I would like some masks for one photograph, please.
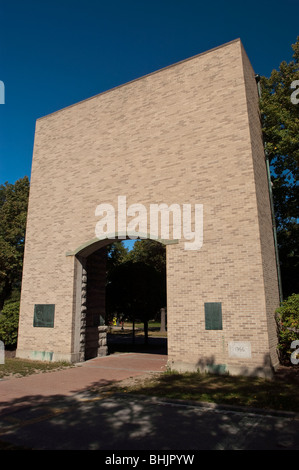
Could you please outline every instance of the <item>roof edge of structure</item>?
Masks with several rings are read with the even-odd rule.
[[[135,82],[164,71],[171,68],[197,58],[201,56],[215,51],[222,48],[227,47],[235,43],[239,43],[242,44],[240,37],[233,40],[208,50],[187,58],[164,67],[137,78],[103,91],[97,94],[64,107],[46,115],[37,118],[37,121],[48,118],[48,117],[85,102],[123,87],[131,84]]]

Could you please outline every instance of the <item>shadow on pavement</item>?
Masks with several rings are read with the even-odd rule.
[[[299,421],[285,417],[232,411],[215,407],[190,404],[142,396],[137,396],[117,392],[112,382],[101,383],[102,387],[96,391],[99,385],[95,383],[90,388],[70,397],[59,395],[46,398],[41,396],[29,396],[9,402],[0,416],[0,441],[29,449],[54,450],[156,450],[259,450],[276,449],[299,450]]]

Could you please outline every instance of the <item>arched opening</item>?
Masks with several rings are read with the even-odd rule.
[[[141,352],[167,354],[167,309],[166,276],[166,242],[147,239],[137,240],[129,251],[125,246],[125,241],[114,239],[97,240],[82,245],[75,254],[77,266],[76,275],[76,309],[75,348],[79,353],[79,360],[82,361],[109,354],[125,352]]]
[[[167,354],[167,336],[166,315],[167,307],[166,284],[166,246],[153,240],[146,239],[137,241],[129,253],[118,243],[109,247],[106,286],[106,317],[109,323],[108,342],[108,353],[130,351],[138,351]]]

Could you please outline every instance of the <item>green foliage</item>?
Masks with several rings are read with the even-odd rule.
[[[128,253],[128,258],[135,262],[142,262],[148,265],[153,266],[157,271],[162,273],[166,268],[166,249],[165,245],[150,239],[143,240],[137,240],[134,245],[133,249]]]
[[[6,183],[0,186],[0,312],[5,301],[11,294],[14,288],[20,291],[21,284],[25,236],[27,213],[29,190],[29,181],[28,177],[24,177],[13,184]]]
[[[7,302],[4,307],[0,316],[0,340],[4,343],[5,347],[12,347],[16,346],[17,342],[18,331],[19,313],[20,304],[19,300],[14,302]]]
[[[112,271],[115,268],[128,259],[128,250],[123,244],[121,241],[116,241],[106,247],[107,253],[107,268],[108,272]]]
[[[299,294],[294,294],[289,297],[282,303],[281,307],[276,310],[276,315],[278,327],[278,331],[279,343],[278,347],[281,354],[282,361],[286,360],[290,362],[290,356],[293,351],[295,351],[290,348],[292,341],[299,340]]]
[[[152,268],[158,273],[159,283],[156,290],[155,295],[159,300],[160,307],[166,307],[167,300],[166,291],[166,246],[156,241],[149,239],[136,241],[132,250],[128,254],[128,259],[136,263],[143,263],[148,266]]]
[[[299,231],[298,227],[299,213],[299,188],[298,184],[299,168],[299,104],[292,104],[291,95],[294,90],[291,86],[292,82],[299,79],[299,35],[296,42],[293,46],[293,60],[288,63],[284,61],[279,65],[279,70],[273,70],[269,78],[261,77],[261,98],[260,103],[263,135],[265,144],[265,149],[270,163],[275,215],[277,227],[277,234],[281,267],[284,298],[295,292],[299,293],[299,278],[298,274],[299,268]]]
[[[134,262],[130,260],[119,265],[110,273],[106,289],[106,311],[109,317],[115,313],[120,317],[132,320],[134,324],[136,319],[143,321],[145,334],[145,341],[147,344],[148,336],[148,321],[156,315],[158,311],[164,304],[161,294],[161,274],[151,266],[141,262]]]
[[[133,318],[136,314],[141,320],[143,316],[142,310],[150,309],[151,313],[155,315],[158,309],[166,306],[166,251],[165,246],[158,242],[149,239],[136,241],[132,250],[128,251],[120,242],[116,242],[108,247],[107,272],[107,310],[110,315],[116,312],[124,314],[129,318]],[[147,300],[141,309],[141,298],[143,294]],[[145,318],[149,315],[146,313]]]
[[[117,312],[124,315],[128,318],[150,319],[150,316],[154,314],[160,306],[161,300],[157,294],[159,291],[160,276],[154,268],[143,263],[135,263],[131,261],[127,261],[114,270],[109,279],[106,291],[107,305],[107,309],[112,312]]]

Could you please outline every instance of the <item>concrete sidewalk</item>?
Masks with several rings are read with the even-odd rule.
[[[51,372],[39,373],[21,378],[11,378],[0,380],[0,412],[10,409],[15,406],[23,406],[43,397],[60,396],[69,396],[87,391],[94,387],[98,387],[108,385],[132,377],[137,377],[146,374],[157,373],[165,371],[167,366],[167,355],[150,354],[142,353],[125,353],[92,359],[83,363],[75,364],[73,367]]]

